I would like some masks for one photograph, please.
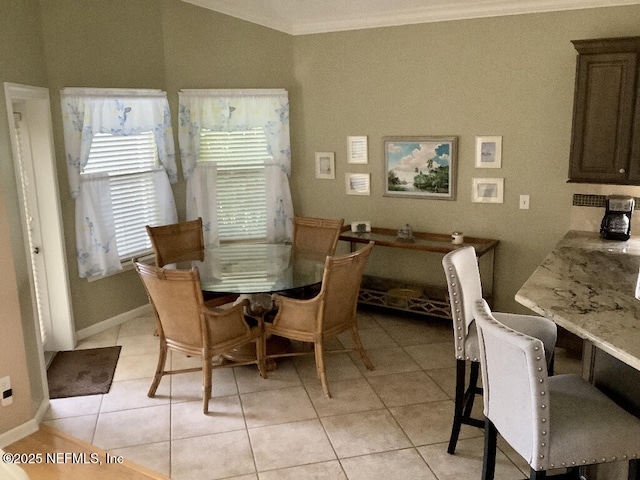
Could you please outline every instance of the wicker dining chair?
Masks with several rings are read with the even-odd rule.
[[[173,224],[156,226],[145,226],[155,252],[156,266],[163,267],[176,263],[196,261],[203,261],[205,249],[202,218]],[[210,292],[204,292],[205,305],[212,307],[234,302],[239,296],[235,294],[218,294]]]
[[[156,266],[161,267],[178,262],[183,261],[198,260],[202,261],[204,257],[204,241],[202,219],[198,219],[174,224],[155,226],[146,225],[146,229],[152,244],[155,253],[156,261]]]
[[[311,217],[302,217],[296,216],[294,218],[293,239],[292,243],[294,248],[299,252],[317,253],[323,255],[334,255],[344,223],[344,219],[330,219]],[[319,293],[319,287],[315,285],[287,292],[286,295],[290,297],[305,299],[311,298]]]
[[[156,371],[148,393],[148,397],[153,397],[163,376],[202,370],[203,412],[208,414],[208,406],[212,388],[212,368],[256,364],[262,377],[266,374],[263,343],[260,339],[262,331],[262,320],[244,316],[243,310],[249,304],[246,300],[228,308],[219,308],[211,309],[204,305],[198,270],[165,269],[140,263],[134,259],[134,265],[145,287],[156,318],[160,342],[160,349]],[[229,364],[212,365],[212,358],[251,342],[256,342],[256,358],[251,361]],[[202,362],[200,367],[177,370],[166,370],[166,357],[169,350],[195,357],[200,356]]]
[[[293,246],[298,249],[313,252],[321,253],[332,256],[335,252],[341,231],[344,223],[344,219],[329,219],[309,217],[299,217],[294,217],[293,240]]]
[[[356,350],[359,354],[365,366],[371,371],[374,367],[363,346],[358,332],[356,315],[358,296],[364,269],[374,244],[370,242],[366,247],[349,254],[338,256],[328,256],[325,261],[321,291],[312,299],[298,299],[277,295],[273,295],[277,311],[274,318],[265,317],[263,342],[267,335],[271,334],[297,341],[314,343],[313,351],[306,351],[268,355],[269,358],[310,354],[315,354],[316,370],[326,396],[331,397],[327,382],[324,359],[324,341],[346,331],[350,331],[353,344],[353,348],[346,350],[332,350],[328,353],[333,353]]]

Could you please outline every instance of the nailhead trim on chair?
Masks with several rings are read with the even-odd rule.
[[[460,301],[459,299],[460,295],[459,287],[457,281],[457,277],[454,268],[450,266],[448,269],[450,273],[450,277],[451,279],[450,284],[453,290],[454,304],[457,306],[455,310],[454,318],[456,325],[456,330],[460,331],[465,327],[462,323],[461,311],[459,307]],[[458,335],[457,339],[459,344],[456,349],[457,353],[456,358],[460,360],[471,360],[467,355],[466,357],[463,347],[463,337]]]
[[[544,429],[544,424],[546,424],[547,419],[543,416],[540,420],[541,433],[543,440],[547,433]],[[539,384],[544,384],[545,382],[544,376],[539,378]],[[539,366],[537,370],[540,374],[544,372],[544,368]],[[541,445],[542,448],[546,447],[546,442],[542,440]],[[536,359],[539,363],[542,359],[542,356],[537,356]],[[545,392],[543,389],[540,393],[541,397],[545,395]],[[533,348],[535,351],[539,351],[539,345]],[[543,459],[546,457],[542,453],[539,458]],[[545,409],[546,405],[542,403],[541,408]],[[542,468],[539,469],[542,470]]]
[[[454,264],[448,262],[446,255],[443,261],[443,265],[448,286],[449,297],[454,338],[454,352],[456,359],[456,393],[453,425],[447,452],[454,454],[461,427],[464,424],[482,428],[484,424],[483,420],[471,417],[471,408],[473,404],[475,395],[482,392],[478,386],[479,362],[477,358],[472,359],[468,354],[466,341],[467,327],[464,314],[464,296]],[[471,362],[471,368],[468,385],[465,378],[466,362]]]
[[[546,439],[547,432],[544,428],[547,421],[546,417],[542,416],[540,420],[541,436]],[[542,466],[535,466],[534,469],[538,471],[547,470]],[[543,384],[545,383],[545,379],[544,375],[539,378],[538,383]],[[538,367],[537,370],[540,374],[544,372],[544,367]],[[542,460],[546,459],[544,454],[540,454],[538,458]],[[543,356],[537,356],[536,359],[539,362],[543,360]],[[544,448],[546,447],[546,441],[542,441],[540,445]],[[506,330],[507,328],[503,325],[499,323],[499,328]],[[542,404],[541,407],[546,412],[546,404]],[[540,395],[545,395],[545,390],[540,390]],[[518,333],[519,336],[526,337],[523,333]],[[540,347],[534,347],[534,350],[538,351]],[[484,316],[488,320],[492,320],[488,316]],[[530,341],[536,341],[532,338],[529,338]],[[550,468],[554,468],[554,465],[550,465]]]
[[[453,290],[454,302],[455,305],[459,305],[461,301],[457,298],[462,296],[457,283],[457,278],[453,267],[449,267],[450,276],[451,280],[450,285]],[[463,349],[463,337],[458,335],[457,339],[459,344],[456,349],[460,353],[455,357],[460,360],[468,360],[475,362],[479,362],[479,358],[472,358],[464,354]],[[456,330],[461,331],[464,327],[461,316],[460,315],[461,311],[459,307],[456,307],[455,314]]]
[[[580,461],[563,462],[557,467],[577,466],[579,462],[582,465],[613,462],[618,461],[618,456],[613,456],[610,458],[604,457],[603,456],[599,463],[595,457],[590,461],[584,459]],[[540,420],[541,436],[546,437],[547,431],[543,429],[548,419],[543,416]],[[633,454],[630,456],[624,453],[619,460],[623,461],[627,461],[638,458],[638,454]],[[545,466],[538,466],[534,467],[535,470],[540,471],[557,468],[555,464],[551,462],[546,469]],[[538,381],[539,384],[545,384],[545,377],[541,376]],[[535,361],[543,361],[544,357],[542,356],[537,356]],[[544,462],[545,454],[540,454],[538,458]],[[545,371],[543,367],[538,367],[537,371],[541,373]],[[545,389],[538,392],[542,396],[546,395]],[[541,441],[541,445],[543,448],[547,446],[545,441]],[[546,404],[542,404],[541,408],[546,411]],[[499,325],[500,329],[507,329],[503,325]],[[540,347],[534,347],[534,350],[538,351]],[[518,334],[521,336],[526,336],[522,334]],[[534,338],[529,340],[534,341]]]
[[[591,459],[591,462],[584,459],[580,462],[582,465],[613,462],[619,461],[617,456],[613,456],[609,459],[606,457],[602,457],[599,463],[596,458]],[[620,459],[621,461],[625,461],[638,458],[638,454],[634,454],[630,456],[624,453]],[[570,466],[576,466],[579,462],[572,461]],[[559,467],[566,467],[567,463],[563,461]],[[556,465],[552,463],[549,466],[550,469],[556,468]],[[538,468],[538,470],[543,470],[543,468]],[[541,454],[541,458],[543,457]]]

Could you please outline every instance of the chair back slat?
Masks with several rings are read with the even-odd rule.
[[[160,325],[160,335],[175,342],[197,348],[203,346],[203,338],[201,312],[204,307],[198,272],[195,268],[187,271],[166,269],[136,263],[136,267],[146,289]]]
[[[204,257],[204,239],[202,223],[202,218],[198,219],[174,224],[158,226],[147,226],[146,228],[156,255],[156,266],[161,267],[174,263],[183,261],[198,260],[202,261]]]
[[[344,329],[355,324],[358,298],[363,272],[373,247],[373,242],[353,253],[339,256],[328,257],[326,261],[321,292],[320,294],[323,298],[323,311],[319,328],[324,331],[331,331],[337,328]]]
[[[335,252],[344,221],[342,218],[338,220],[308,217],[294,217],[293,245],[298,249],[306,251],[321,253],[327,255],[333,255]]]

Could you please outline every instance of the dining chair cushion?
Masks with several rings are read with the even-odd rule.
[[[576,465],[597,463],[604,459],[608,461],[623,460],[640,456],[640,420],[621,408],[609,397],[577,375],[569,374],[548,377],[547,381],[551,406],[549,439],[550,448],[548,460],[545,464],[552,468],[562,467],[576,463]],[[629,447],[635,444],[635,449]]]

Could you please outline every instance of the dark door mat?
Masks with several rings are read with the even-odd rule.
[[[58,352],[53,359],[47,371],[49,391],[51,399],[101,394],[109,393],[120,352],[121,346],[67,351]]]

